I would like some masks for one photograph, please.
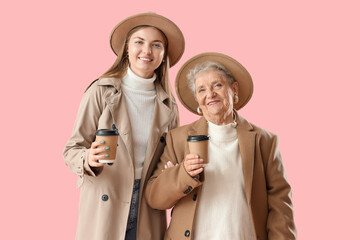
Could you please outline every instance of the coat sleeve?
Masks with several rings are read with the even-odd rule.
[[[99,119],[105,106],[105,101],[102,100],[102,92],[100,87],[95,83],[90,86],[84,94],[80,104],[75,123],[73,128],[72,135],[68,141],[63,151],[63,156],[66,164],[73,173],[81,177],[85,174],[93,176],[100,174],[102,168],[91,168],[88,163],[88,152],[92,142],[94,141],[94,136],[97,129]]]
[[[188,194],[194,189],[202,184],[201,182],[191,177],[186,171],[183,164],[182,154],[181,159],[176,155],[174,147],[174,140],[175,136],[172,135],[172,130],[166,135],[166,146],[159,162],[156,169],[153,173],[152,177],[148,181],[145,191],[145,196],[148,203],[152,208],[162,210],[168,209],[172,207],[182,198]],[[174,165],[178,164],[179,165],[169,168],[165,169],[164,166],[170,160]]]
[[[287,240],[291,239],[295,240],[297,235],[293,215],[293,208],[291,198],[291,188],[288,182],[285,170],[282,161],[281,155],[278,149],[278,138],[276,135],[273,139],[271,148],[268,160],[265,166],[267,186],[268,202],[268,206],[269,210],[267,223],[268,237],[269,240]]]

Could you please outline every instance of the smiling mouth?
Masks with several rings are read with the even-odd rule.
[[[148,58],[139,57],[140,60],[149,62],[154,61],[152,59]]]
[[[213,105],[219,102],[220,101],[212,101],[206,104],[209,105],[207,106]]]

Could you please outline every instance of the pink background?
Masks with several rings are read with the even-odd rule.
[[[282,154],[289,180],[292,186],[295,217],[300,239],[358,239],[360,210],[359,205],[359,133],[359,94],[360,18],[358,1],[309,1],[238,1],[223,0],[212,3],[203,0],[189,1],[68,1],[9,1],[0,7],[1,41],[0,48],[1,70],[1,163],[1,239],[73,239],[76,231],[79,190],[75,188],[76,178],[65,165],[62,156],[62,150],[70,135],[82,94],[86,87],[112,64],[115,58],[109,46],[109,33],[117,22],[130,15],[146,11],[153,11],[171,18],[182,30],[186,39],[186,50],[178,65],[171,69],[170,75],[173,83],[177,71],[187,59],[198,53],[206,51],[218,51],[232,56],[244,65],[253,77],[255,88],[252,100],[240,113],[250,121],[279,135]],[[190,114],[180,106],[181,123],[185,124],[196,120],[197,116]]]

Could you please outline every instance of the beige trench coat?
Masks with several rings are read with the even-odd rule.
[[[121,83],[120,79],[104,78],[93,83],[85,93],[81,102],[71,138],[66,145],[63,153],[65,161],[73,173],[78,175],[77,187],[81,187],[80,194],[79,217],[76,239],[85,240],[124,240],[134,180],[134,157],[131,132],[131,124],[127,113],[125,100],[121,90]],[[143,189],[158,161],[165,145],[165,136],[167,131],[177,126],[178,112],[176,103],[172,101],[158,83],[155,83],[157,95],[155,100],[154,115],[151,127],[141,180],[139,203],[137,239],[144,240],[157,240],[162,239],[166,228],[166,218],[165,211],[150,209],[143,196]],[[94,139],[94,135],[97,129],[110,128],[114,121],[120,134],[118,143],[117,156],[114,164],[94,169],[89,167],[87,157],[89,148]],[[173,106],[173,111],[164,103],[170,101]]]
[[[291,240],[296,239],[296,232],[293,215],[290,186],[287,180],[280,153],[277,147],[278,143],[277,136],[248,122],[238,115],[238,123],[237,130],[245,184],[245,190],[252,223],[256,239],[267,240]],[[189,152],[186,140],[189,135],[207,135],[207,121],[203,117],[194,123],[169,131],[166,137],[166,147],[157,168],[147,184],[145,191],[146,198],[150,206],[156,209],[167,209],[173,206],[172,217],[169,228],[165,235],[165,239],[179,240],[184,239],[193,239],[194,219],[198,202],[201,197],[202,180],[199,181],[189,176],[182,163],[184,158]],[[164,164],[169,161],[180,165],[164,170]]]

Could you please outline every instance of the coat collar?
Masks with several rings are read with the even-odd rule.
[[[121,92],[121,81],[123,81],[119,78],[100,78],[98,84],[102,86],[104,86],[108,85],[112,86],[119,92]],[[169,95],[164,91],[160,84],[156,79],[154,83],[158,99],[162,102],[164,102],[169,99]]]
[[[255,151],[255,138],[256,134],[253,130],[253,128],[251,124],[237,113],[237,130],[238,140],[242,162],[243,173],[245,185],[245,190],[247,198],[248,203],[250,204],[251,198],[251,194],[253,178],[254,157]],[[188,135],[208,135],[208,125],[206,120],[203,116],[200,119],[193,123],[191,127],[188,131]]]
[[[99,82],[98,84],[103,86],[108,85],[113,86],[119,93],[121,90],[121,79],[119,78],[99,78]]]

